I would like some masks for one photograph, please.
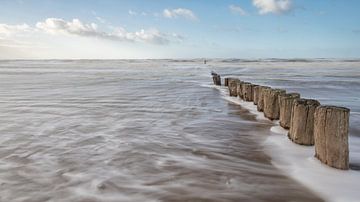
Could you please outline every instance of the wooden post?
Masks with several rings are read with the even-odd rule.
[[[290,129],[288,135],[289,139],[290,139],[294,142],[301,145],[314,145],[314,116],[315,110],[320,104],[317,100],[309,99],[295,99],[293,102],[292,113],[291,118]]]
[[[298,93],[286,93],[288,94],[283,94],[279,95],[280,113],[280,126],[281,126],[286,129],[288,129],[290,128],[290,124],[291,118],[293,101],[298,98],[300,98],[300,94]]]
[[[259,89],[258,98],[257,105],[257,109],[259,112],[263,112],[264,108],[264,92],[266,89],[270,89],[270,87],[266,86],[262,86],[258,87],[261,89]]]
[[[231,77],[226,77],[224,80],[224,84],[225,86],[229,86],[230,81],[233,80],[239,80],[237,78]]]
[[[260,90],[262,86],[258,86],[260,85],[256,86],[253,88],[253,101],[255,105],[258,105],[259,96],[260,94]]]
[[[243,81],[239,81],[237,84],[237,94],[241,99],[242,97],[242,85],[244,82]]]
[[[216,74],[213,75],[213,80],[214,84],[220,86],[221,84],[221,79],[220,75]]]
[[[253,84],[252,89],[252,100],[255,106],[256,104],[257,106],[258,95],[258,91],[257,93],[259,85],[255,84]],[[256,98],[256,102],[255,100]]]
[[[219,75],[217,75],[217,84],[215,85],[221,86],[221,76]]]
[[[348,139],[349,117],[350,111],[348,108],[332,106],[320,106],[316,108],[314,118],[315,118],[314,123],[315,149],[315,156],[322,162],[332,167],[345,170],[349,169],[349,150]]]
[[[228,86],[228,84],[229,78],[225,78],[224,81],[224,86]]]
[[[237,83],[241,82],[240,81],[239,79],[229,79],[229,83],[228,85],[229,91],[229,95],[235,97],[237,97]]]
[[[243,100],[247,101],[251,101],[253,100],[252,89],[253,88],[253,84],[249,83],[250,82],[245,82],[244,84],[243,82],[242,88]]]
[[[278,120],[280,115],[280,111],[279,102],[278,96],[281,94],[285,94],[286,92],[285,90],[279,89],[266,89],[262,92],[264,93],[263,97],[264,95],[263,103],[264,101],[264,116],[270,119],[271,120]]]

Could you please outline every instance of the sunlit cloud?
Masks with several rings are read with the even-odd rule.
[[[32,29],[29,25],[25,24],[16,25],[0,24],[0,36],[10,36],[15,34],[27,32],[32,31]]]
[[[253,5],[259,9],[259,14],[267,14],[271,13],[280,14],[285,13],[291,10],[292,8],[292,1],[290,0],[253,0]]]
[[[111,32],[100,31],[97,24],[93,23],[84,23],[78,19],[74,19],[71,21],[66,21],[62,19],[54,18],[49,18],[44,21],[36,23],[36,26],[38,29],[46,33],[57,35],[57,34],[68,35],[73,35],[87,37],[94,37],[102,39],[122,41],[133,42],[137,42],[157,44],[163,45],[164,44],[168,44],[172,39],[172,35],[160,32],[160,31],[154,28],[148,29],[147,30],[143,29],[133,32],[129,32],[121,27],[114,28]]]
[[[165,9],[163,12],[163,16],[167,18],[173,19],[180,18],[184,18],[190,20],[198,20],[197,16],[191,10],[183,8],[178,8],[176,9]]]
[[[98,31],[97,30],[97,24],[93,23],[87,24],[83,23],[78,19],[74,19],[71,21],[66,21],[62,19],[56,18],[49,18],[45,20],[46,21],[36,23],[36,28],[37,28],[47,33],[54,34],[69,34],[83,36],[100,36],[104,34]]]
[[[134,16],[138,15],[138,13],[132,10],[130,10],[128,11],[129,15]]]
[[[20,34],[24,35],[28,34],[29,35],[36,33],[43,33],[53,35],[73,36],[84,37],[92,37],[100,39],[118,41],[125,42],[144,43],[161,45],[165,45],[171,42],[179,42],[184,40],[184,37],[179,34],[173,33],[165,33],[161,32],[155,28],[145,29],[141,29],[138,31],[130,32],[122,27],[114,27],[108,32],[100,30],[97,24],[93,23],[84,23],[78,19],[74,19],[70,21],[68,21],[58,18],[48,18],[41,22],[37,22],[34,27],[24,24],[16,25],[0,24],[0,37],[4,37],[8,38],[13,37]]]

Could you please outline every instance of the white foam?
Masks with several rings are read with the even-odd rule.
[[[308,187],[328,201],[339,202],[344,202],[359,201],[360,197],[360,193],[358,190],[360,179],[360,172],[351,170],[349,171],[343,171],[326,166],[314,157],[314,146],[304,146],[298,145],[290,141],[287,137],[287,131],[285,130],[281,131],[280,126],[276,126],[272,128],[273,134],[268,137],[264,144],[265,152],[271,156],[273,165],[282,170],[288,175]]]
[[[219,87],[216,87],[221,93],[223,99],[224,99],[235,104],[237,104],[245,108],[251,113],[255,115],[257,120],[264,120],[269,121],[264,115],[263,113],[257,111],[257,106],[252,103],[254,102],[249,102],[241,100],[239,97],[234,97],[228,96],[229,92],[228,93],[228,88],[221,86],[222,87],[218,86]]]
[[[296,144],[289,140],[287,136],[288,130],[283,129],[276,120],[272,122],[276,125],[270,128],[272,133],[263,143],[265,152],[271,156],[273,165],[283,171],[287,175],[308,187],[327,201],[336,202],[356,202],[360,200],[360,194],[359,190],[360,180],[360,171],[351,170],[345,171],[332,168],[321,163],[318,159],[314,157],[314,146],[304,146]],[[227,96],[228,93],[226,87],[220,90],[225,99],[233,103],[240,105],[256,115],[258,119],[266,119],[263,115],[256,110],[256,106],[249,102],[242,101],[239,98]],[[360,138],[356,137],[350,136],[349,140],[350,146],[350,162],[360,163]]]

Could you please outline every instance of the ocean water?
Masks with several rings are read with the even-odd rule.
[[[360,61],[320,60],[228,60],[214,59],[205,64],[200,60],[76,60],[0,61],[0,201],[106,201],[280,201],[322,201],[327,200],[342,201],[356,201],[360,196],[356,190],[360,181],[360,101]],[[254,110],[252,105],[227,96],[227,89],[223,87],[213,87],[210,75],[212,69],[223,76],[235,76],[248,81],[298,92],[303,96],[317,99],[323,104],[333,104],[351,108],[350,141],[351,171],[338,171],[324,166],[312,158],[311,147],[302,147],[292,144],[281,131],[276,130],[277,123],[266,120]],[[333,193],[338,194],[346,188],[346,195],[338,198],[329,197]]]

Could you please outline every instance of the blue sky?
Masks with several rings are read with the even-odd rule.
[[[0,59],[21,58],[109,58],[113,59],[130,58],[196,58],[209,57],[224,58],[273,58],[358,58],[360,54],[360,1],[356,0],[236,0],[184,0],[180,1],[172,0],[135,0],[129,1],[101,0],[0,0]]]

